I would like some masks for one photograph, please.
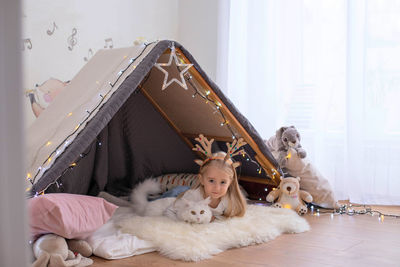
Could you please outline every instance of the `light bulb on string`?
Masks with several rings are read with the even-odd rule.
[[[86,116],[84,120],[77,125],[74,129],[74,132],[73,132],[64,139],[61,143],[49,156],[43,164],[49,163],[52,161],[52,157],[53,153],[58,156],[58,155],[64,151],[64,148],[68,146],[71,142],[70,140],[65,140],[67,139],[71,136],[77,131],[80,126],[84,125],[85,121],[91,116]],[[38,174],[43,173],[49,168],[47,167],[39,166],[36,173],[32,183],[34,183],[35,179],[36,178]],[[112,92],[112,89],[109,89],[106,93],[105,95],[101,94],[98,95],[101,97],[101,100],[95,108],[94,110],[100,106],[103,102],[104,98],[106,98],[108,94]],[[140,57],[147,47],[147,44],[143,49],[142,53],[135,58],[131,58],[131,63],[132,63],[139,57]],[[126,68],[120,71],[119,74],[121,74],[125,72],[128,68],[132,66],[132,65],[133,64],[129,64]],[[118,77],[115,83],[109,82],[109,85],[113,88],[117,82],[120,78],[121,77]],[[65,116],[69,117],[73,115],[73,114],[74,113],[70,112]],[[50,141],[45,144],[45,146],[48,146],[53,143]],[[94,82],[98,85],[102,84],[97,80]],[[90,115],[92,111],[88,110],[84,110]],[[125,55],[123,58],[126,59],[128,56]],[[61,145],[64,146],[60,149],[59,149]],[[132,67],[136,68],[136,64]],[[98,144],[101,145],[101,143]]]

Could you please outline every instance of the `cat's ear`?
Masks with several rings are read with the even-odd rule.
[[[211,197],[210,196],[208,197],[205,199],[204,198],[203,204],[204,202],[207,206],[211,201]]]
[[[190,201],[182,197],[181,200],[181,205],[184,207],[189,207],[190,205]]]

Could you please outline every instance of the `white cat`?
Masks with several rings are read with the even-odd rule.
[[[161,191],[160,183],[152,179],[147,179],[134,188],[131,194],[131,205],[135,213],[142,216],[166,216],[172,219],[184,221],[190,223],[210,223],[212,216],[212,212],[208,205],[210,203],[210,199],[208,198],[202,201],[196,202],[190,201],[182,197],[178,199],[174,197],[163,198],[152,201],[148,201],[147,197],[150,194],[155,194]]]

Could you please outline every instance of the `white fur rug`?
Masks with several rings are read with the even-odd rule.
[[[132,234],[142,239],[150,241],[157,247],[160,253],[172,259],[176,259],[188,261],[196,261],[206,259],[225,250],[230,248],[239,247],[262,243],[269,241],[284,233],[299,233],[307,231],[310,229],[309,225],[306,220],[293,211],[288,209],[282,209],[253,205],[249,205],[245,216],[241,218],[235,218],[213,222],[209,224],[194,225],[182,222],[177,222],[165,217],[143,217],[135,216],[128,218],[116,223],[121,230],[123,232]]]

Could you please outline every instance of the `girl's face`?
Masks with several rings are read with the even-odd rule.
[[[200,181],[203,186],[206,196],[204,197],[211,197],[211,199],[219,199],[225,195],[232,181],[232,179],[228,173],[217,167],[213,166],[208,166],[204,173],[200,175]]]

